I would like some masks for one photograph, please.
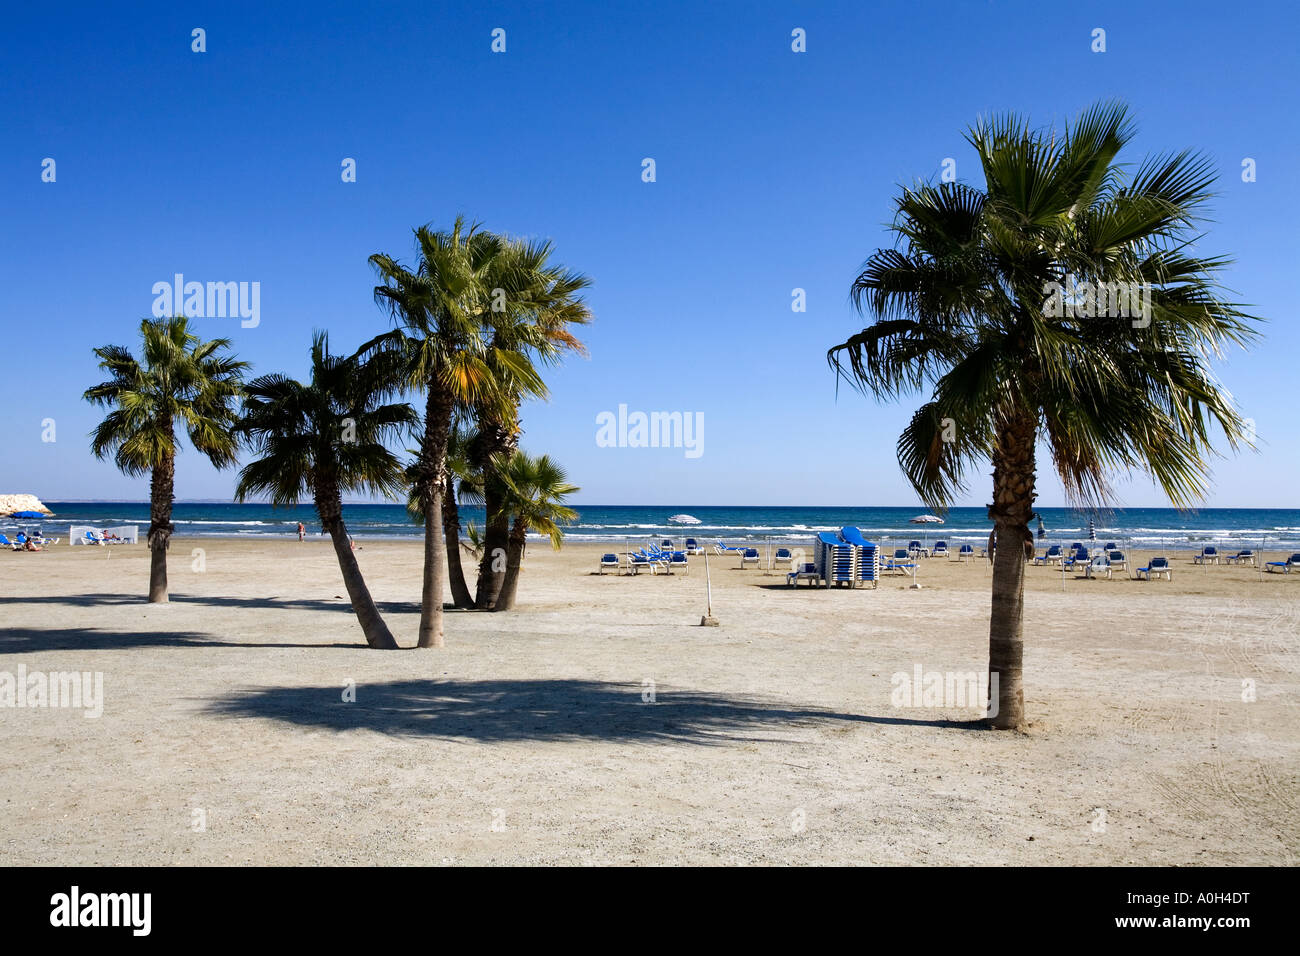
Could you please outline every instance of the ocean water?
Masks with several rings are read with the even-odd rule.
[[[700,541],[804,543],[817,533],[853,524],[874,540],[918,539],[928,543],[940,538],[951,545],[984,543],[991,527],[984,508],[956,508],[949,512],[943,525],[909,523],[922,509],[893,507],[645,506],[611,506],[577,505],[580,517],[567,531],[568,541],[642,544],[667,537],[679,543],[688,535]],[[1132,508],[1094,515],[1097,537],[1103,543],[1114,540],[1131,547],[1191,548],[1207,544],[1229,544],[1276,549],[1300,548],[1300,509],[1205,509],[1194,512],[1152,508]],[[177,502],[173,516],[177,535],[191,537],[293,537],[300,519],[314,536],[322,530],[311,506],[279,510],[268,505],[219,502]],[[57,515],[35,523],[0,518],[0,532],[19,526],[42,526],[47,534],[67,535],[68,525],[137,524],[142,536],[150,520],[147,502],[46,502]],[[401,504],[352,504],[343,509],[350,533],[357,538],[417,538],[423,530],[409,520]],[[1061,508],[1040,508],[1047,532],[1044,543],[1067,543],[1086,539],[1089,514]],[[694,515],[701,523],[687,527],[670,523],[669,516],[680,513]],[[482,526],[482,510],[462,509],[462,524],[471,519]]]

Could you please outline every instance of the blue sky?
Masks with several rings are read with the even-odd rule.
[[[260,282],[260,325],[243,329],[237,319],[198,319],[204,336],[226,335],[257,370],[302,374],[312,328],[328,328],[336,347],[352,347],[388,325],[372,300],[371,252],[410,257],[410,228],[465,213],[497,231],[553,238],[558,260],[593,277],[589,355],[549,374],[553,400],[525,408],[525,446],[560,458],[590,503],[911,505],[916,499],[897,467],[893,444],[918,399],[883,407],[835,384],[824,351],[862,326],[846,297],[858,265],[882,243],[898,184],[938,176],[945,157],[956,159],[958,178],[979,178],[962,133],[981,112],[1016,110],[1044,123],[1065,119],[1100,98],[1121,97],[1133,107],[1141,131],[1129,157],[1189,146],[1207,152],[1222,174],[1203,250],[1236,257],[1226,283],[1269,322],[1260,347],[1220,365],[1222,378],[1257,425],[1262,452],[1218,463],[1211,505],[1296,507],[1300,438],[1295,402],[1297,238],[1295,15],[1290,4],[1143,3],[662,3],[254,4],[29,5],[8,11],[0,31],[0,187],[5,375],[0,376],[0,492],[30,491],[48,499],[147,498],[149,487],[89,458],[86,436],[97,416],[79,394],[99,377],[90,349],[105,342],[131,345],[160,280]],[[704,451],[597,447],[596,415],[618,407],[703,413]],[[228,498],[234,480],[187,451],[178,462],[178,498]],[[1120,505],[1165,504],[1142,477],[1118,483]],[[1063,504],[1058,482],[1043,469],[1040,504]],[[978,480],[963,505],[987,501],[987,479]],[[1242,158],[1257,160],[1257,182],[1241,182]],[[357,182],[340,181],[343,158],[357,160]],[[807,53],[791,52],[793,28],[807,31]],[[793,288],[806,289],[807,312],[791,312]],[[190,51],[194,27],[206,29],[206,53]],[[657,182],[642,182],[642,158],[655,158]],[[56,182],[41,182],[43,158],[56,159]],[[1095,27],[1106,29],[1106,53],[1090,51]],[[490,51],[496,27],[506,30],[506,53]],[[55,420],[56,441],[42,441],[43,419]]]

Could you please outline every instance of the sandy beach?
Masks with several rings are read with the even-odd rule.
[[[983,671],[987,661],[989,564],[924,561],[918,591],[898,576],[876,590],[786,588],[784,578],[710,557],[717,629],[697,626],[705,605],[702,558],[675,576],[594,575],[600,546],[530,547],[516,613],[448,613],[445,649],[380,652],[364,648],[331,549],[322,541],[174,539],[169,606],[147,606],[148,554],[143,545],[0,554],[0,670],[103,672],[103,716],[72,708],[0,708],[3,818],[0,863],[27,864],[872,864],[1294,864],[1300,848],[1300,576],[1190,563],[1190,554],[1174,555],[1174,581],[1093,580],[1030,567],[1025,607],[1027,732],[976,730],[976,707],[895,707],[893,674]],[[417,542],[365,541],[358,557],[398,640],[415,643],[421,550]]]

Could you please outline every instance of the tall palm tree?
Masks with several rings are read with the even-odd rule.
[[[132,477],[150,473],[151,518],[147,538],[151,553],[149,602],[164,603],[168,600],[167,551],[174,528],[171,519],[174,497],[175,456],[180,450],[177,428],[183,429],[193,447],[220,469],[234,464],[238,444],[232,433],[243,375],[248,366],[229,353],[230,340],[223,338],[203,341],[191,331],[186,316],[177,316],[143,320],[140,326],[141,356],[139,360],[125,347],[109,345],[93,349],[101,368],[110,374],[109,380],[86,390],[83,397],[92,404],[113,409],[91,434],[91,452],[100,460],[111,454],[118,468]]]
[[[577,512],[563,503],[564,499],[581,489],[570,483],[564,470],[546,454],[535,458],[519,450],[510,459],[502,472],[508,489],[506,504],[513,517],[508,540],[506,569],[503,584],[493,610],[504,611],[512,609],[516,600],[518,580],[528,532],[532,530],[547,534],[555,551],[560,549],[563,536],[562,525],[569,524],[578,517]]]
[[[331,355],[325,333],[313,335],[310,380],[307,385],[279,374],[260,376],[247,385],[244,412],[236,430],[259,457],[242,469],[235,494],[241,502],[254,495],[267,495],[276,506],[296,505],[305,495],[310,495],[323,527],[330,535],[349,598],[369,647],[396,650],[397,644],[374,603],[352,549],[342,513],[342,495],[346,492],[375,492],[391,498],[404,484],[401,462],[383,443],[404,429],[414,427],[418,419],[410,404],[384,402],[403,385],[405,369],[391,352],[364,359]]]
[[[443,647],[443,591],[447,568],[442,522],[448,446],[453,412],[457,404],[471,404],[484,398],[493,388],[491,371],[486,362],[486,343],[477,319],[483,292],[482,275],[498,244],[497,238],[458,217],[450,231],[435,231],[426,226],[415,229],[416,263],[412,271],[382,252],[369,257],[382,283],[374,289],[375,301],[388,310],[398,327],[364,345],[361,352],[391,351],[400,354],[406,363],[408,386],[425,394],[423,431],[413,478],[425,524],[423,581],[418,647]]]
[[[1146,472],[1176,506],[1187,507],[1205,497],[1213,431],[1221,431],[1233,450],[1250,441],[1244,420],[1209,366],[1229,346],[1246,346],[1255,335],[1254,319],[1225,298],[1216,278],[1228,259],[1196,256],[1190,246],[1215,177],[1209,161],[1187,152],[1149,158],[1131,171],[1115,162],[1134,132],[1125,106],[1107,102],[1090,108],[1060,131],[1034,129],[1015,115],[978,122],[967,134],[983,166],[984,188],[956,182],[905,189],[896,204],[895,246],[870,255],[851,289],[855,305],[876,321],[827,353],[836,372],[883,401],[915,390],[931,392],[897,442],[899,463],[924,503],[942,510],[966,487],[965,475],[984,459],[993,465],[993,498],[988,510],[998,542],[1032,540],[1028,525],[1034,511],[1037,441],[1042,438],[1072,503],[1084,508],[1109,501],[1109,473]],[[998,681],[996,728],[1017,727],[1024,719],[1022,678],[1024,551],[1004,545],[994,556],[990,634],[990,678]],[[1062,295],[1071,288],[1149,295],[1149,308],[1123,310],[1121,297]]]
[[[475,602],[468,588],[463,568],[459,544],[461,527],[459,505],[482,506],[482,475],[472,464],[469,451],[478,433],[458,414],[454,419],[448,442],[446,475],[443,489],[442,510],[442,521],[448,569],[448,580],[454,606],[463,609],[475,608]],[[419,461],[407,468],[407,480],[410,491],[407,506],[408,513],[415,522],[423,525],[425,520],[418,489]]]
[[[520,429],[519,409],[525,398],[545,398],[548,394],[536,366],[557,364],[567,352],[586,353],[570,327],[589,323],[592,313],[580,294],[591,285],[589,278],[551,261],[553,243],[502,238],[483,274],[484,295],[479,320],[488,337],[487,361],[498,390],[474,406],[479,435],[472,448],[475,463],[484,476],[485,546],[476,587],[476,605],[481,609],[493,608],[505,579],[498,556],[508,547],[509,515],[505,508],[506,488],[498,473],[500,463],[510,461],[518,445]]]

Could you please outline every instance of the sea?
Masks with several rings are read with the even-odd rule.
[[[943,524],[911,522],[925,512],[913,507],[683,506],[577,505],[578,519],[566,529],[566,539],[573,542],[645,544],[669,539],[679,543],[689,536],[710,547],[714,542],[796,544],[807,542],[818,532],[853,526],[880,543],[917,539],[927,544],[943,539],[950,546],[984,544],[992,526],[983,507],[954,508],[945,514]],[[1139,548],[1198,548],[1206,544],[1300,550],[1300,509],[1240,509],[1210,508],[1189,512],[1166,508],[1133,508],[1093,513],[1063,508],[1039,508],[1043,526],[1040,542],[1068,544],[1088,540],[1090,518],[1097,540]],[[177,535],[191,537],[294,537],[300,520],[312,536],[320,533],[321,527],[312,507],[276,508],[269,505],[178,500],[172,513]],[[96,501],[45,502],[56,515],[36,522],[0,518],[0,531],[42,527],[47,535],[66,535],[69,526],[137,525],[142,539],[150,519],[148,502]],[[354,538],[417,539],[423,527],[413,523],[400,504],[346,504],[343,516]],[[470,520],[482,526],[482,510],[463,508],[462,527]],[[681,524],[669,519],[679,515],[694,517],[697,524]]]

